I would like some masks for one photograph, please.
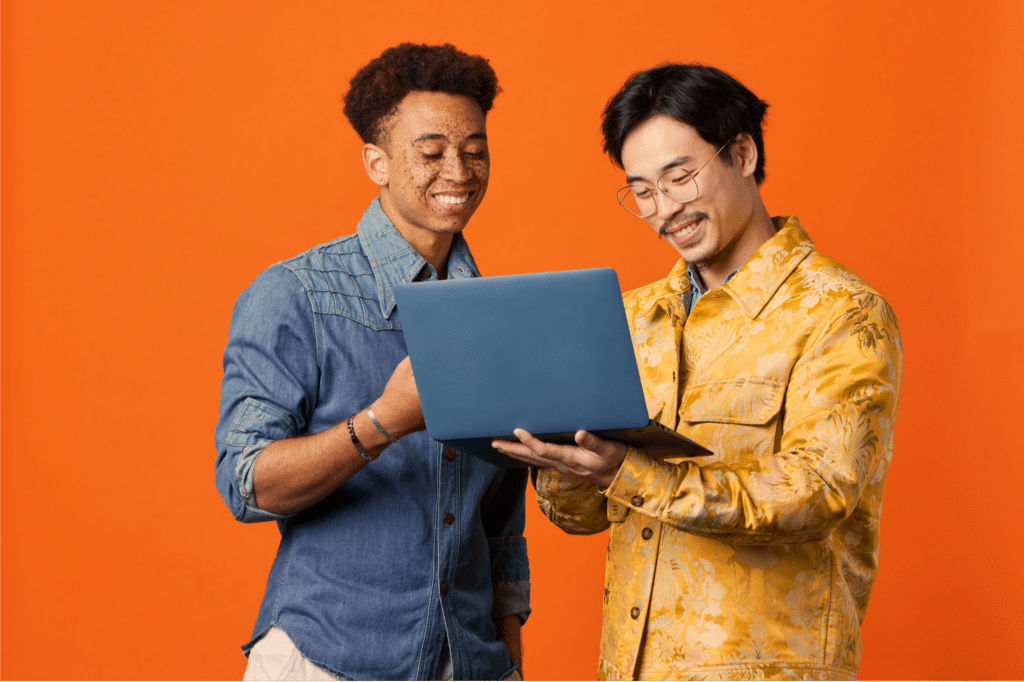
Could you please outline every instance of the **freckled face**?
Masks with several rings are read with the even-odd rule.
[[[413,241],[423,233],[453,234],[462,230],[483,199],[489,178],[489,161],[484,114],[474,99],[465,96],[434,92],[413,91],[404,98],[389,122],[387,136],[382,142],[387,162],[387,176],[381,190],[382,207],[402,233]]]

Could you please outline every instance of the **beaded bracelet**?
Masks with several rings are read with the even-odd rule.
[[[376,457],[371,455],[364,447],[358,439],[354,429],[354,415],[351,415],[347,421],[347,426],[350,437],[354,446],[361,456],[368,462],[375,461]]]

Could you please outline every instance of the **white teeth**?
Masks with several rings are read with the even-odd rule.
[[[698,220],[674,232],[669,233],[670,237],[676,240],[685,239],[692,235],[701,222],[701,220]]]
[[[439,194],[434,196],[440,203],[448,205],[457,205],[464,204],[468,199],[468,195],[456,196]]]

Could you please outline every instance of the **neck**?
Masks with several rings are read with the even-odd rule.
[[[746,225],[733,242],[726,247],[713,261],[698,266],[698,271],[707,290],[723,285],[730,273],[738,269],[759,249],[761,245],[775,234],[776,228],[762,202],[758,202]]]
[[[399,227],[400,232],[418,253],[422,257],[436,270],[438,279],[447,279],[447,263],[453,238],[453,234],[435,233],[426,231],[408,234]]]
[[[433,267],[437,273],[438,279],[447,279],[447,263],[454,235],[453,233],[437,232],[414,225],[399,218],[399,213],[391,208],[390,202],[382,191],[381,196],[381,206],[385,213],[401,234],[417,253]]]

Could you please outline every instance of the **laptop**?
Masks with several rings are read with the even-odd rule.
[[[649,419],[616,272],[609,268],[589,269],[399,284],[395,288],[397,312],[411,360],[428,434],[436,440],[503,467],[513,468],[527,465],[495,450],[490,444],[495,437],[516,440],[512,430],[522,427],[544,441],[572,444],[577,430],[584,429],[604,438],[631,444],[659,458],[712,454],[708,449]]]

